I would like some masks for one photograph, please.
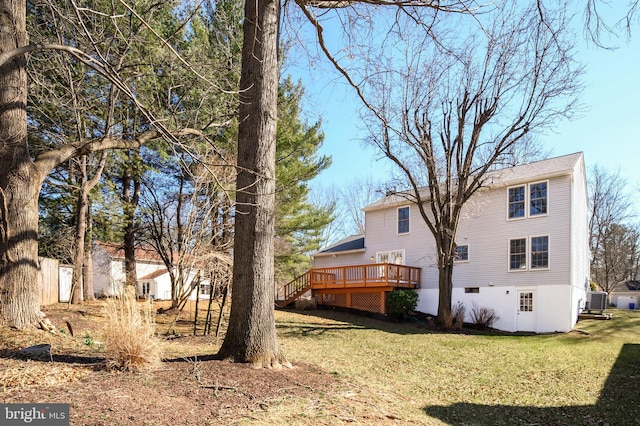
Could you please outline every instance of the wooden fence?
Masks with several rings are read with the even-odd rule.
[[[49,305],[58,303],[59,299],[59,264],[58,260],[54,259],[39,257],[39,266],[37,276],[38,284],[40,291],[40,305]]]

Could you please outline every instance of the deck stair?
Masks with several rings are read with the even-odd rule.
[[[395,289],[402,288],[414,289],[419,288],[421,271],[419,267],[385,263],[370,263],[372,264],[350,265],[311,269],[284,286],[278,289],[275,303],[277,307],[284,308],[294,302],[304,294],[310,291],[319,305],[350,308],[359,310],[382,313],[386,313],[386,295]]]
[[[281,308],[284,308],[293,302],[305,293],[311,290],[311,269],[303,274],[297,277],[283,287],[283,299],[277,300],[276,305]]]

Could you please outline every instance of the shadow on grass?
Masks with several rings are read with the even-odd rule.
[[[540,407],[470,404],[466,403],[458,403],[447,406],[430,406],[423,408],[426,414],[452,425],[612,425],[640,425],[640,344],[624,344],[609,374],[596,404],[588,406]]]
[[[361,311],[345,308],[320,306],[315,310],[304,311],[282,310],[280,312],[288,312],[311,318],[325,319],[340,322],[341,324],[324,323],[320,321],[293,321],[279,318],[276,322],[279,334],[286,337],[295,336],[319,336],[334,330],[369,329],[373,329],[400,335],[427,334],[458,334],[504,336],[523,335],[530,335],[534,333],[513,333],[490,329],[485,330],[468,327],[455,331],[442,329],[436,326],[433,320],[429,320],[429,315],[419,313],[406,320],[395,319],[386,315]]]

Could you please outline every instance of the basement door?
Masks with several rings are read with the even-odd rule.
[[[518,290],[518,300],[517,323],[517,331],[524,331],[531,332],[535,331],[535,311],[536,307],[535,292],[534,290]]]

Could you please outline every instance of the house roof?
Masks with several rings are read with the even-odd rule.
[[[168,273],[168,269],[161,269],[156,271],[139,278],[138,277],[138,281],[145,280],[152,280]]]
[[[640,281],[636,280],[632,280],[634,281],[627,281],[617,286],[614,290],[614,292],[619,292],[636,291],[640,291]]]
[[[135,257],[137,261],[143,261],[162,262],[162,258],[160,256],[153,248],[149,247],[135,247]],[[115,243],[110,243],[97,241],[94,243],[104,249],[107,254],[113,259],[125,259],[124,250],[123,245]]]
[[[331,254],[333,253],[344,252],[363,251],[365,247],[364,242],[364,235],[353,235],[342,240],[318,252],[313,256],[319,256]]]
[[[575,153],[529,163],[501,169],[490,171],[486,174],[484,187],[500,187],[513,185],[524,182],[572,174],[575,169],[577,164],[584,161],[582,152]],[[409,204],[406,195],[411,193],[406,191],[404,196],[400,193],[388,195],[376,201],[363,209],[364,211],[368,211]],[[420,191],[424,199],[428,192],[428,188],[424,187]]]

